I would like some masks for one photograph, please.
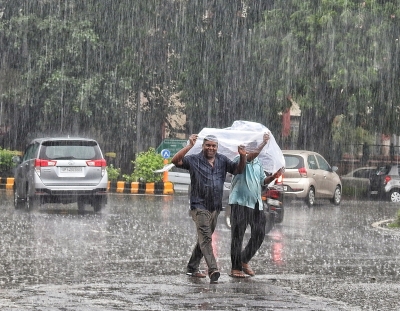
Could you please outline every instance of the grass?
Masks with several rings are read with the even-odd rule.
[[[393,222],[388,224],[387,227],[390,228],[400,228],[400,209],[397,213],[396,218]]]

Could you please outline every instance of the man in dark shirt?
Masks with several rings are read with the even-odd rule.
[[[195,145],[198,135],[193,133],[189,138],[189,144],[183,148],[172,158],[172,162],[175,166],[189,170],[191,181],[190,206],[192,218],[196,225],[197,233],[197,242],[187,266],[187,274],[191,276],[203,278],[207,276],[199,271],[200,259],[204,256],[208,269],[208,273],[211,283],[217,283],[220,275],[217,265],[212,246],[212,235],[216,226],[218,216],[222,208],[222,201],[223,189],[226,173],[237,174],[242,172],[246,163],[246,152],[243,146],[238,146],[238,152],[240,156],[239,162],[235,163],[222,154],[217,153],[218,145],[218,139],[213,135],[209,135],[204,138],[202,146],[202,151],[199,153],[185,156],[190,149]]]

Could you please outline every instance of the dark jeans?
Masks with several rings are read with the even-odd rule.
[[[236,204],[231,205],[231,256],[232,270],[242,270],[242,263],[248,263],[260,247],[264,240],[265,234],[266,216],[263,210],[259,210],[258,203],[257,203],[254,209]],[[248,224],[251,228],[251,236],[244,250],[242,250],[243,239]]]
[[[187,272],[195,272],[199,270],[200,261],[204,255],[204,257],[208,267],[208,272],[210,275],[213,271],[218,270],[216,260],[214,256],[212,245],[212,235],[215,229],[219,212],[216,211],[212,212],[202,209],[196,209],[191,211],[192,218],[196,225],[197,233],[197,242],[191,257],[187,266]]]

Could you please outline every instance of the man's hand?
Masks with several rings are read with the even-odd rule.
[[[270,138],[270,137],[269,133],[264,133],[263,138],[264,145],[266,145],[268,142]]]
[[[284,173],[285,169],[283,166],[282,168],[281,168],[274,174],[273,175],[274,179],[277,178],[278,178]]]
[[[244,155],[245,157],[246,153],[245,147],[244,145],[240,145],[239,147],[238,145],[238,152],[240,155]]]
[[[191,146],[194,146],[197,140],[198,136],[198,134],[191,134],[189,138],[189,142]]]
[[[195,144],[198,137],[198,134],[191,134],[189,138],[189,144],[188,144],[176,153],[171,160],[171,161],[174,165],[178,167],[183,164],[182,160],[183,158],[186,154]]]
[[[279,178],[283,173],[285,170],[285,168],[283,167],[281,168],[276,172],[272,175],[269,176],[264,179],[264,185],[268,185],[270,183],[275,179]]]
[[[260,153],[262,150],[267,144],[270,138],[269,132],[267,132],[263,134],[263,140],[259,146],[253,152],[249,153],[247,157],[247,161],[251,161],[255,159]]]

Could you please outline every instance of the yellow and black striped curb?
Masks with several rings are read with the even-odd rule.
[[[9,177],[5,178],[1,177],[0,180],[0,189],[13,189],[14,182],[14,178]]]
[[[149,183],[137,182],[127,183],[123,181],[113,182],[108,181],[108,190],[111,192],[123,193],[142,194],[173,194],[174,190],[173,183],[169,182],[159,182]],[[7,178],[0,178],[0,189],[13,189],[14,182],[14,178],[9,177]]]
[[[122,193],[143,194],[173,194],[174,190],[173,183],[169,182],[156,182],[150,183],[138,182],[134,182],[128,183],[124,181],[119,181],[117,182],[109,182],[109,186],[108,189],[112,192]]]

